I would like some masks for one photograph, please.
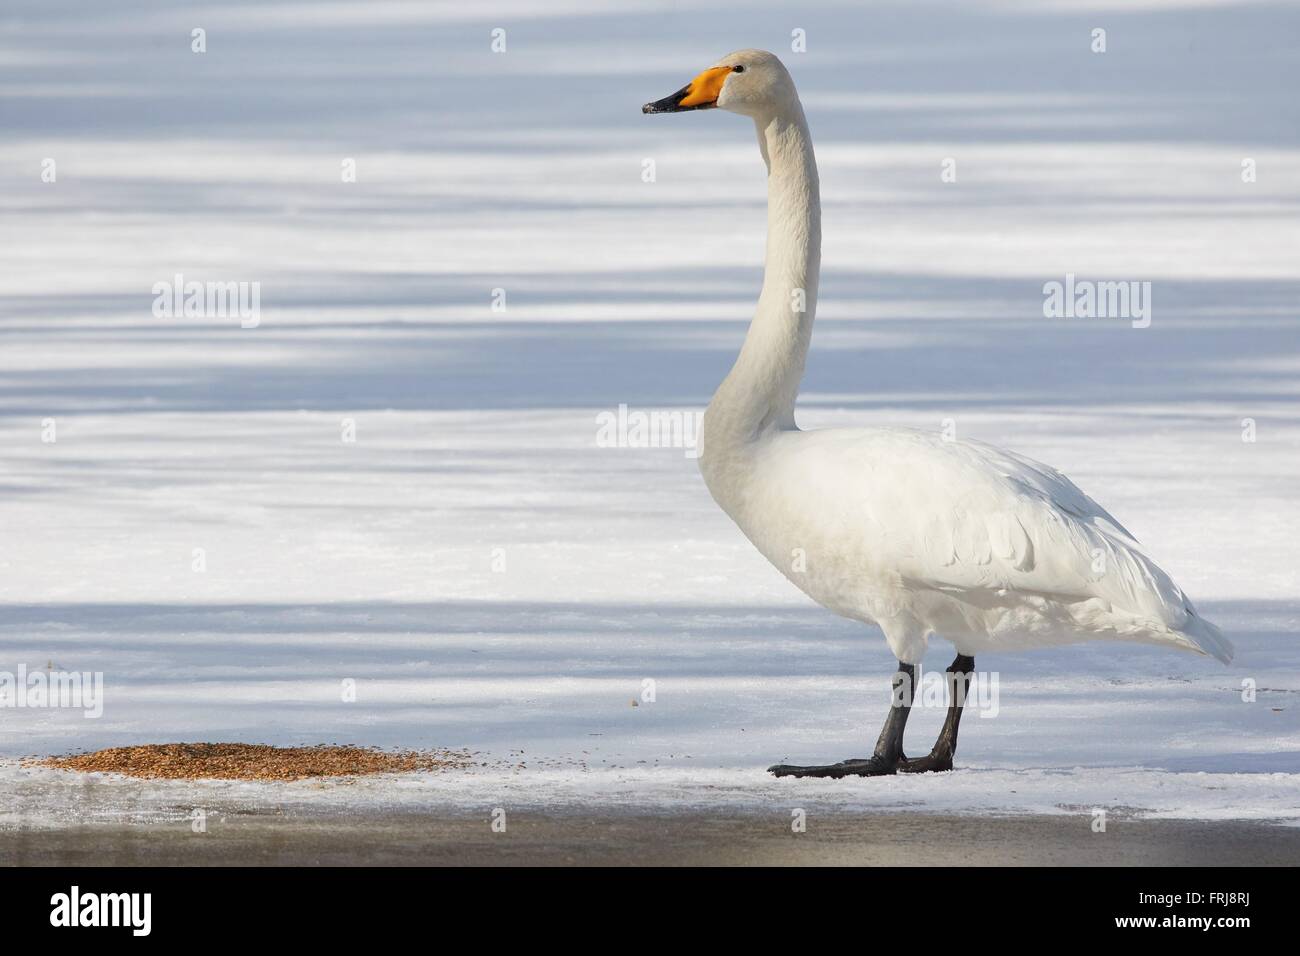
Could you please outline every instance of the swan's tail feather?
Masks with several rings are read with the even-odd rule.
[[[1211,656],[1226,664],[1232,661],[1235,651],[1233,644],[1216,626],[1192,612],[1185,624],[1177,631],[1173,632],[1178,639],[1178,643],[1190,650]]]

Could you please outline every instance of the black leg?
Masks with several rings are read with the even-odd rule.
[[[912,759],[903,757],[898,766],[899,772],[912,773],[951,770],[957,745],[958,731],[969,683],[974,671],[974,658],[959,654],[947,670],[950,703],[941,732],[930,754],[924,757]]]
[[[892,682],[891,705],[872,757],[845,760],[834,764],[805,766],[779,764],[767,769],[776,776],[817,777],[839,778],[851,775],[863,776],[890,775],[896,773],[901,762],[905,760],[902,747],[905,726],[909,715],[914,687],[915,665],[900,663]]]

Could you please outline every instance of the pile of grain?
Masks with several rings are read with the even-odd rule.
[[[374,748],[331,745],[299,747],[277,747],[259,744],[220,743],[174,743],[103,749],[96,752],[45,758],[32,761],[34,765],[86,772],[108,772],[143,778],[188,780],[206,778],[238,780],[279,781],[417,771],[461,769],[471,765],[473,755],[466,751],[385,751]]]

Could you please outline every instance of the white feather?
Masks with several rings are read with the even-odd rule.
[[[707,409],[699,463],[711,493],[760,551],[806,594],[838,614],[880,626],[899,660],[917,663],[933,633],[948,639],[963,653],[1036,647],[1082,640],[1110,639],[1163,644],[1231,660],[1232,646],[1214,626],[1203,620],[1169,576],[1151,561],[1121,524],[1057,470],[979,441],[944,441],[939,435],[892,427],[801,432],[794,423],[794,404],[811,336],[820,266],[820,200],[815,158],[802,108],[786,70],[772,54],[745,50],[719,61],[719,66],[744,61],[745,72],[727,77],[717,105],[753,117],[769,172],[768,246],[764,282],[756,313],[739,357]],[[793,311],[794,292],[802,292],[807,311]]]

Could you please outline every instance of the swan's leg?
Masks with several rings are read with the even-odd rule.
[[[947,670],[950,698],[949,706],[941,732],[930,754],[924,757],[912,759],[903,757],[898,767],[899,772],[909,773],[951,770],[956,749],[959,725],[966,696],[974,669],[974,657],[959,654]]]
[[[805,766],[780,764],[767,769],[776,776],[817,777],[839,778],[850,775],[867,776],[894,774],[903,758],[902,748],[903,736],[910,709],[914,684],[915,665],[900,663],[892,682],[891,705],[872,757],[850,759],[833,764]]]

